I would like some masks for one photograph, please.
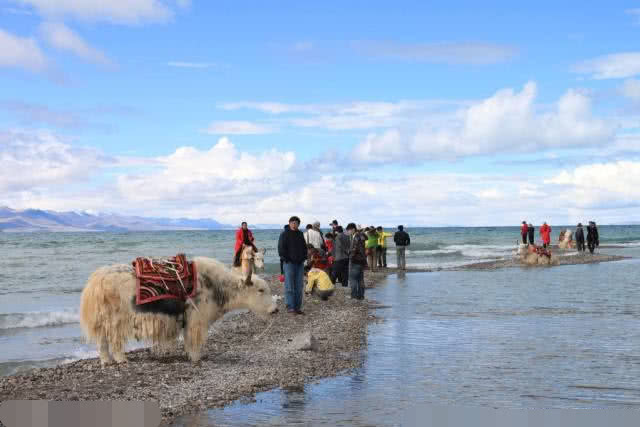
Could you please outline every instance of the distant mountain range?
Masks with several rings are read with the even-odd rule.
[[[59,212],[35,209],[15,210],[8,207],[0,207],[0,231],[7,232],[36,232],[40,231],[55,232],[84,231],[115,231],[119,232],[128,231],[179,230],[211,230],[234,229],[238,227],[220,223],[214,219],[162,218],[152,218],[133,216],[124,216],[113,214],[93,214],[85,212]]]

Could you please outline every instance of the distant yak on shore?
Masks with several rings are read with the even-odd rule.
[[[126,362],[125,345],[131,339],[151,342],[155,355],[174,347],[183,325],[184,347],[191,361],[198,361],[206,341],[209,325],[219,319],[228,311],[245,308],[261,316],[266,316],[277,311],[277,304],[273,301],[270,289],[266,282],[255,274],[249,281],[239,275],[233,273],[220,262],[211,258],[197,257],[193,259],[197,273],[197,290],[191,302],[176,301],[172,304],[161,304],[150,310],[135,304],[136,278],[132,265],[116,265],[100,268],[91,275],[81,295],[80,322],[87,338],[98,345],[102,366],[114,360],[118,363]]]

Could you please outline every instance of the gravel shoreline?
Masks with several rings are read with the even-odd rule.
[[[235,400],[278,387],[300,387],[308,382],[340,374],[358,367],[362,361],[361,353],[366,346],[366,325],[376,317],[369,313],[369,301],[350,300],[350,290],[338,284],[334,295],[327,302],[305,296],[303,309],[306,315],[293,315],[286,312],[282,298],[278,303],[281,311],[264,320],[248,312],[231,313],[211,328],[202,361],[194,364],[188,361],[180,343],[177,350],[159,358],[152,355],[148,348],[127,352],[128,364],[108,366],[102,369],[97,358],[81,360],[51,368],[39,368],[24,374],[0,378],[0,402],[8,400],[144,400],[159,401],[162,417],[162,425],[169,425],[178,416],[200,412],[210,408],[222,407]],[[312,332],[318,347],[313,351],[300,351],[292,347],[293,338],[305,332]],[[372,287],[387,275],[366,275],[366,287]],[[274,294],[283,295],[283,286],[273,277],[269,282]]]

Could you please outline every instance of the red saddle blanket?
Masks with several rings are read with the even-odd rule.
[[[136,258],[132,263],[136,277],[136,304],[140,305],[163,299],[176,299],[185,300],[194,296],[197,289],[197,274],[195,264],[187,261],[185,254],[179,254],[174,257],[163,259],[156,259],[141,257]]]

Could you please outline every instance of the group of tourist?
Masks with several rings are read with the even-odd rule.
[[[281,272],[284,277],[286,306],[289,313],[305,314],[301,309],[303,282],[305,271],[307,275],[307,285],[304,289],[306,293],[314,293],[324,300],[333,294],[335,283],[339,282],[345,287],[350,286],[352,300],[363,300],[365,291],[364,276],[365,269],[387,268],[386,249],[386,238],[393,236],[380,227],[364,227],[351,222],[344,229],[335,219],[330,223],[331,231],[323,235],[318,221],[307,225],[304,232],[299,231],[300,219],[293,215],[279,237],[278,252],[281,259]],[[406,269],[405,249],[410,243],[409,236],[400,224],[397,232],[393,235],[398,255],[398,268]]]
[[[599,246],[599,234],[595,221],[590,221],[587,230],[586,243],[590,253],[594,253],[595,248]],[[531,223],[527,223],[527,221],[523,221],[521,227],[522,244],[527,244],[527,240],[529,245],[535,245],[534,238],[534,234],[535,228]],[[575,232],[576,247],[579,253],[585,253],[585,237],[582,223],[578,223]],[[539,231],[542,240],[543,246],[546,249],[550,245],[552,228],[545,222],[544,222]],[[561,239],[563,237],[564,231],[561,235]]]
[[[289,313],[304,314],[301,309],[303,296],[304,277],[307,277],[306,293],[315,294],[324,301],[334,293],[335,285],[339,281],[344,287],[351,286],[351,299],[364,300],[364,272],[367,268],[374,271],[380,268],[387,268],[387,238],[393,236],[396,247],[398,269],[406,269],[405,253],[406,247],[410,245],[410,237],[402,225],[398,226],[398,231],[393,234],[384,231],[382,227],[364,227],[351,222],[344,229],[335,219],[330,223],[331,231],[323,234],[319,221],[306,225],[304,233],[300,228],[300,219],[296,216],[292,216],[280,235],[278,242],[278,252],[280,259],[281,276],[285,286],[285,301]],[[256,249],[253,235],[244,221],[237,231],[234,255],[234,265],[240,265],[240,254],[244,246],[248,245]]]

